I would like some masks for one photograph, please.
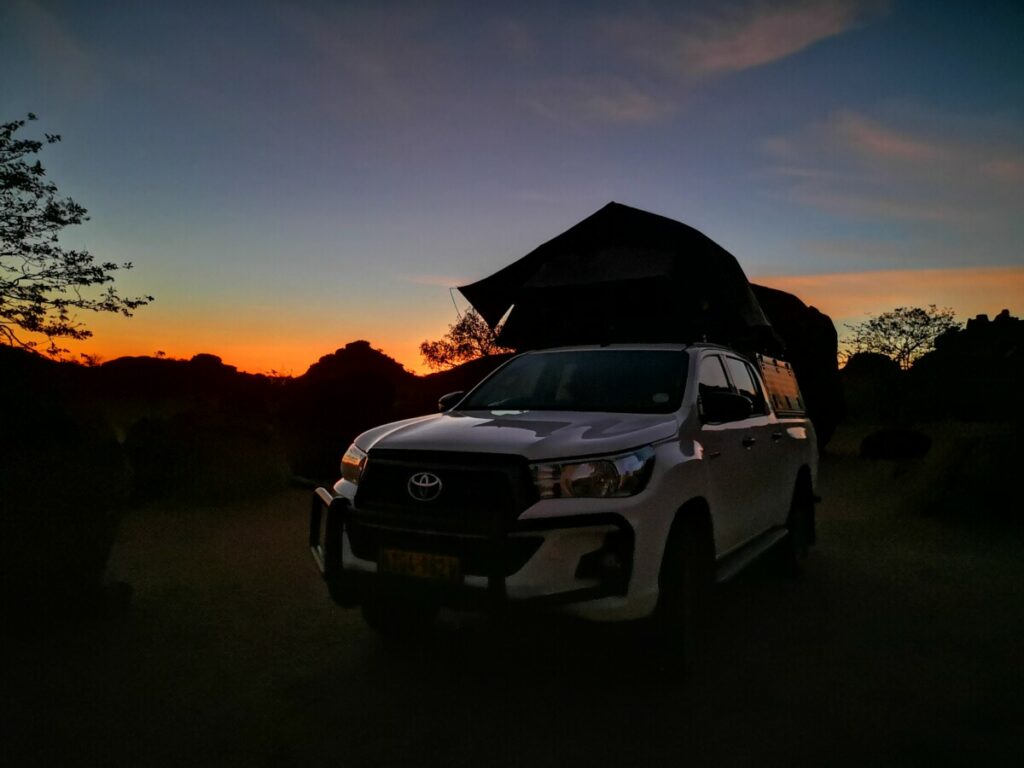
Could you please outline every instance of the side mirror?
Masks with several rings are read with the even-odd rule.
[[[446,394],[439,398],[438,403],[438,409],[440,413],[449,410],[461,400],[465,394],[465,391],[454,391]]]
[[[707,423],[720,423],[738,421],[748,418],[752,412],[752,404],[749,398],[743,395],[730,392],[704,392],[700,397],[702,420]]]

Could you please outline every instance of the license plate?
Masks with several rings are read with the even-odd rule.
[[[379,569],[383,572],[424,579],[450,582],[459,580],[461,576],[460,561],[455,556],[390,549],[381,549],[379,555]]]

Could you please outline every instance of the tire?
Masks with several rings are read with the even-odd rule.
[[[806,474],[801,473],[796,482],[786,524],[787,536],[780,542],[778,550],[778,561],[781,572],[790,576],[799,576],[803,571],[804,564],[808,556],[810,547],[815,541],[815,501],[810,482]]]
[[[659,576],[659,598],[653,619],[653,627],[661,667],[671,673],[690,673],[701,657],[708,628],[708,612],[714,579],[714,547],[709,519],[705,509],[684,509],[678,513],[668,538]]]
[[[326,579],[326,583],[329,595],[332,601],[338,606],[344,608],[353,608],[359,604],[358,595],[354,585],[343,575],[336,575]]]
[[[364,620],[368,626],[386,638],[399,641],[412,641],[427,635],[439,611],[439,605],[433,601],[399,593],[379,593],[366,598],[362,605],[362,613]]]

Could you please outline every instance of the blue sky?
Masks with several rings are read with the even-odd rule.
[[[961,314],[1024,310],[1024,45],[1024,6],[1013,3],[858,2],[570,3],[52,3],[15,0],[0,8],[0,120],[37,113],[31,131],[62,133],[62,143],[44,150],[43,163],[59,186],[88,207],[93,220],[65,238],[105,259],[136,263],[119,281],[125,291],[154,293],[158,300],[131,320],[85,317],[97,335],[83,350],[112,355],[212,351],[246,369],[300,372],[319,355],[363,337],[416,369],[418,342],[439,336],[456,316],[446,287],[485,276],[613,200],[673,217],[700,229],[732,251],[752,278],[793,289],[843,322],[905,302],[949,304]]]

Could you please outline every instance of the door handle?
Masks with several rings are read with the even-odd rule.
[[[749,448],[753,446],[756,442],[756,438],[749,436],[742,438],[742,444],[745,448]]]

